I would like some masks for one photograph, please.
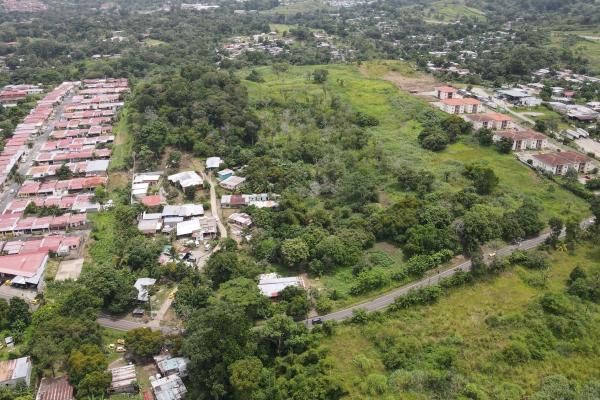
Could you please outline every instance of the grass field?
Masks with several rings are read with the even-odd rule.
[[[324,347],[329,350],[334,366],[332,376],[341,383],[349,393],[347,399],[423,399],[432,398],[420,393],[398,391],[388,388],[384,394],[373,396],[364,393],[363,384],[365,376],[375,373],[390,376],[385,370],[378,351],[373,343],[373,339],[387,335],[400,335],[418,339],[426,349],[429,345],[452,342],[449,347],[456,349],[456,361],[451,368],[491,394],[504,383],[517,384],[529,394],[537,389],[543,376],[560,374],[580,380],[600,379],[600,358],[582,353],[566,355],[551,353],[543,360],[512,366],[494,360],[497,354],[511,339],[523,334],[517,325],[499,329],[491,329],[484,321],[489,315],[506,316],[524,313],[534,300],[547,291],[564,291],[566,278],[576,264],[587,270],[600,262],[600,249],[585,245],[573,255],[558,252],[550,255],[551,267],[547,288],[537,288],[527,285],[525,275],[537,273],[518,268],[482,282],[456,289],[435,305],[418,307],[400,312],[387,322],[368,324],[364,326],[353,325],[340,327],[335,335],[325,341]],[[598,309],[590,309],[590,321],[600,326]],[[370,360],[368,368],[364,368],[365,363],[357,363],[364,356]],[[516,399],[525,397],[505,397]]]
[[[267,67],[258,69],[265,79],[264,83],[245,82],[252,100],[263,99],[269,97],[282,100],[293,98],[308,102],[313,96],[338,96],[356,109],[379,118],[379,125],[369,129],[382,149],[389,156],[392,167],[408,165],[430,169],[438,178],[438,191],[458,191],[470,184],[461,174],[463,163],[484,162],[493,167],[500,179],[500,189],[503,195],[496,198],[500,207],[514,207],[527,196],[543,207],[543,217],[571,215],[580,219],[589,212],[585,202],[551,182],[541,178],[529,168],[519,162],[511,155],[500,154],[493,149],[480,146],[468,137],[439,153],[434,153],[421,148],[417,139],[421,126],[413,117],[416,112],[430,106],[426,101],[399,90],[392,84],[379,78],[386,75],[386,70],[409,75],[413,73],[406,64],[391,64],[373,63],[362,66],[360,71],[354,66],[327,66],[329,73],[328,83],[324,87],[310,83],[307,77],[316,67],[292,67],[286,74],[276,75]],[[391,200],[400,195],[392,184],[385,188],[385,193]],[[241,76],[248,75],[242,71]]]
[[[592,74],[600,74],[600,29],[596,28],[589,28],[591,29],[567,31],[554,31],[551,35],[551,42],[553,46],[566,48],[578,55],[580,55],[589,60],[590,64],[590,69]]]
[[[487,20],[485,13],[478,9],[465,5],[465,0],[443,0],[432,3],[425,11],[426,14],[435,21],[442,22],[452,22],[464,17],[475,18],[483,20]]]
[[[542,206],[544,220],[554,216],[581,218],[588,214],[588,207],[585,202],[551,182],[541,177],[528,167],[520,163],[511,155],[500,154],[492,147],[482,147],[471,138],[465,138],[437,154],[420,148],[417,138],[421,126],[413,117],[423,109],[431,107],[425,100],[401,91],[393,84],[383,79],[390,71],[420,80],[421,78],[404,63],[367,63],[359,67],[335,65],[322,67],[329,71],[328,82],[322,86],[310,82],[309,75],[317,66],[292,67],[285,73],[277,75],[269,67],[257,68],[266,82],[260,83],[245,81],[252,102],[271,98],[282,101],[295,100],[308,103],[318,96],[329,98],[336,95],[356,110],[377,117],[379,125],[368,129],[375,139],[378,147],[388,156],[390,167],[412,166],[430,170],[437,176],[436,192],[457,192],[471,184],[462,174],[464,164],[476,162],[489,164],[500,178],[500,186],[490,202],[501,211],[518,207],[526,197]],[[346,294],[354,280],[351,271],[344,269],[311,282],[313,286],[336,290]],[[399,192],[393,180],[382,186],[381,202],[390,203],[406,194]],[[396,247],[380,245],[372,251],[383,251],[394,260],[393,268],[400,268],[404,257]],[[374,291],[362,297],[344,297],[336,302],[335,309],[374,296]],[[274,140],[285,140],[285,130],[294,129],[277,119],[274,131],[282,132]],[[390,286],[379,289],[380,293],[405,282],[393,282]],[[269,118],[268,110],[260,113],[263,118]],[[239,76],[246,77],[248,71],[242,71]],[[386,171],[382,171],[381,176],[387,176]]]
[[[261,14],[268,15],[275,15],[279,14],[284,15],[292,15],[298,13],[315,11],[320,10],[329,10],[330,8],[323,2],[319,0],[301,0],[299,1],[294,1],[287,4],[276,7],[265,11],[261,11]]]

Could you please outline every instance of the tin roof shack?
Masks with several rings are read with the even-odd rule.
[[[187,392],[187,390],[181,378],[177,375],[171,375],[158,379],[152,380],[151,384],[156,400],[180,400],[184,399]]]
[[[170,355],[159,355],[154,357],[156,365],[162,376],[177,375],[182,378],[186,377],[188,373],[187,367],[189,363],[189,359],[182,357],[173,357]]]
[[[252,220],[250,216],[248,214],[244,213],[233,213],[233,214],[229,216],[228,220],[231,224],[235,225],[240,228],[250,228],[252,225]]]
[[[112,369],[109,371],[112,376],[112,380],[110,388],[110,392],[114,394],[127,393],[136,393],[138,389],[136,370],[134,365],[128,365],[126,366]]]
[[[149,293],[148,288],[153,286],[156,282],[156,279],[150,278],[138,278],[134,284],[134,286],[138,291],[138,295],[137,299],[141,302],[147,302],[150,296]]]
[[[22,382],[29,386],[31,382],[32,364],[30,357],[24,357],[16,359],[0,361],[0,386],[4,386],[13,387]]]
[[[270,298],[274,298],[278,297],[280,292],[286,288],[290,286],[294,286],[304,288],[304,280],[300,277],[282,277],[274,273],[265,274],[259,275],[259,280],[258,287],[262,294]]]
[[[246,178],[233,175],[225,179],[220,182],[219,183],[220,186],[228,190],[234,191],[235,190],[239,187],[245,182]]]
[[[43,378],[37,393],[36,400],[74,400],[75,398],[73,392],[75,391],[68,381],[68,377],[65,376],[57,378]]]

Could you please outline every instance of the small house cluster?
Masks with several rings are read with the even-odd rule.
[[[188,359],[181,357],[172,357],[169,355],[160,355],[153,358],[159,373],[156,377],[151,377],[150,381],[154,395],[156,400],[181,400],[185,398],[187,390],[182,379],[188,376],[188,371],[187,367],[189,363]]]
[[[292,38],[280,36],[277,32],[256,34],[250,37],[240,37],[240,36],[232,38],[230,43],[223,45],[221,52],[225,58],[234,59],[239,57],[247,52],[263,52],[275,56],[280,54],[286,51],[286,48],[294,42]]]

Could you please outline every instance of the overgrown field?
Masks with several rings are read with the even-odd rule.
[[[497,277],[456,289],[434,305],[413,308],[396,313],[389,321],[339,327],[336,334],[324,343],[334,361],[334,377],[342,382],[348,393],[347,399],[414,399],[453,398],[462,391],[487,393],[490,397],[463,397],[468,398],[521,399],[525,395],[538,391],[543,377],[560,374],[581,384],[600,377],[600,360],[597,346],[600,327],[600,311],[597,305],[584,303],[573,297],[568,297],[565,304],[571,309],[567,325],[581,332],[572,337],[567,337],[572,333],[563,332],[563,337],[556,339],[560,324],[566,322],[555,316],[539,313],[539,300],[546,294],[565,294],[566,281],[574,267],[578,266],[589,272],[600,264],[600,250],[589,245],[579,248],[574,255],[560,252],[553,253],[549,257],[551,268],[546,279],[547,287],[535,285],[542,273],[518,267]],[[522,359],[509,356],[516,342],[536,343],[540,347],[549,346],[542,354],[535,355],[525,352]],[[455,395],[439,396],[444,391]],[[560,397],[542,397],[547,399]]]
[[[431,171],[436,177],[434,192],[429,195],[432,199],[457,193],[470,185],[469,179],[464,176],[465,164],[476,163],[491,167],[500,179],[498,191],[487,201],[500,215],[504,209],[517,209],[526,199],[542,207],[541,216],[544,221],[554,216],[581,219],[589,214],[588,207],[584,201],[537,174],[510,155],[500,153],[492,147],[482,147],[472,137],[463,137],[443,151],[436,153],[422,148],[418,142],[418,135],[422,128],[417,118],[421,112],[432,108],[425,100],[402,91],[384,78],[389,72],[420,80],[407,65],[398,63],[367,63],[358,68],[353,66],[311,66],[291,67],[286,71],[274,72],[271,67],[257,68],[263,82],[243,81],[248,89],[251,103],[255,104],[266,131],[272,132],[269,139],[276,143],[285,143],[293,137],[301,136],[306,127],[294,118],[293,110],[274,113],[269,104],[295,104],[298,108],[303,104],[326,103],[336,99],[350,106],[353,110],[376,118],[379,124],[365,129],[372,139],[369,145],[376,149],[375,153],[383,154],[385,167],[375,173],[383,183],[380,187],[379,200],[382,205],[388,205],[405,198],[406,194],[398,186],[391,172],[408,167]],[[343,294],[356,282],[351,269],[342,268],[312,282],[313,286],[336,290]],[[369,253],[385,259],[390,273],[403,268],[403,254],[394,246],[381,244]],[[326,84],[318,85],[311,82],[311,75],[316,68],[324,68],[329,72]],[[335,302],[338,308],[363,298],[347,298],[343,296]],[[394,281],[379,288],[378,292],[382,292],[405,281]],[[239,76],[244,79],[250,71],[243,71]]]

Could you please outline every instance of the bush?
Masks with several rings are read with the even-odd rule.
[[[407,294],[403,296],[397,298],[391,306],[391,310],[405,309],[413,305],[419,305],[432,304],[438,301],[443,292],[441,287],[436,285],[421,288],[416,290],[412,290]]]
[[[377,289],[384,287],[390,283],[390,279],[386,272],[379,268],[373,268],[373,269],[364,271],[359,274],[357,278],[357,282],[350,288],[350,293],[353,295],[357,295],[361,294]]]
[[[513,341],[503,349],[501,353],[502,359],[511,365],[516,365],[524,363],[528,361],[531,357],[528,347],[521,341]]]
[[[367,376],[365,383],[363,383],[362,388],[363,393],[374,396],[380,395],[384,394],[387,390],[387,377],[383,375],[379,374],[371,374]]]

